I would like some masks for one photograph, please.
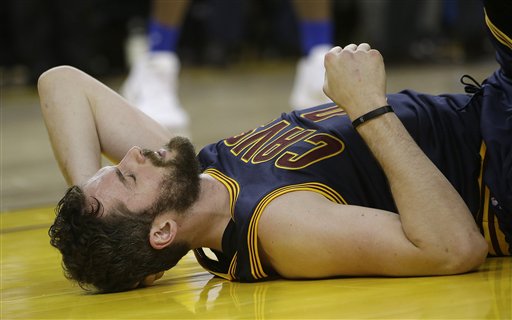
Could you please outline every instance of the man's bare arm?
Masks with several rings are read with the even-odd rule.
[[[38,87],[42,112],[55,156],[62,172],[68,184],[80,184],[88,180],[101,167],[101,157],[102,153],[114,161],[119,161],[132,146],[136,145],[149,148],[158,148],[168,141],[171,135],[166,129],[129,104],[115,92],[86,74],[72,67],[63,66],[51,69],[40,76]]]
[[[469,271],[479,266],[486,259],[487,245],[464,202],[449,182],[419,148],[394,113],[387,113],[360,126],[357,129],[381,165],[387,177],[400,215],[385,211],[363,207],[333,204],[317,194],[287,195],[274,200],[260,220],[262,250],[270,264],[283,276],[296,278],[370,274],[403,276],[452,274]],[[385,69],[380,53],[365,44],[359,46],[352,45],[345,48],[335,48],[325,56],[326,82],[324,88],[328,96],[345,109],[352,120],[385,104]]]
[[[382,167],[388,179],[395,202],[399,211],[404,234],[424,255],[431,258],[434,265],[440,261],[451,261],[450,257],[459,256],[464,257],[463,261],[456,261],[466,266],[475,266],[485,258],[487,245],[480,233],[469,210],[460,196],[449,182],[417,145],[394,113],[387,113],[358,127],[358,131]],[[385,71],[380,52],[370,49],[369,45],[349,46],[344,49],[335,49],[326,55],[327,81],[325,89],[332,99],[343,106],[352,120],[378,107],[385,105]]]

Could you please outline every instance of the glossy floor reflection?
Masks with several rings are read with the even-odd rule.
[[[103,295],[88,293],[67,281],[62,274],[59,255],[48,243],[47,229],[53,218],[53,208],[46,207],[1,214],[1,319],[112,319],[117,318],[134,319],[182,319],[186,318],[203,319],[229,319],[233,318],[262,319],[338,318],[389,319],[512,319],[512,258],[490,258],[478,272],[458,276],[413,278],[353,278],[310,281],[293,281],[279,280],[253,284],[233,283],[213,277],[201,269],[192,255],[188,255],[170,272],[154,286],[129,292]]]

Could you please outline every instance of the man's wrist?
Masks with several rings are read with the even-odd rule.
[[[389,105],[384,105],[386,106],[379,107],[358,117],[352,121],[352,124],[354,128],[356,128],[361,125],[384,114],[391,112],[394,112],[393,108]]]

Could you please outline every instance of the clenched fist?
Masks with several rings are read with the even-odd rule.
[[[386,79],[384,63],[381,54],[376,49],[371,49],[370,45],[365,42],[359,45],[351,44],[342,48],[338,46],[333,48],[326,54],[324,63],[326,71],[324,86],[324,90],[325,94],[346,111],[350,118],[354,119],[362,115],[379,107],[386,105]]]

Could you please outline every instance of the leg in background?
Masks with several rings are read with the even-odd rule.
[[[293,3],[298,17],[301,48],[303,56],[298,64],[290,101],[292,109],[302,109],[331,101],[323,94],[323,85],[325,69],[323,63],[325,53],[332,47],[333,37],[333,25],[331,15],[331,0],[325,0],[311,1],[305,0],[294,0]]]
[[[137,58],[135,60],[128,77],[121,90],[122,95],[133,104],[155,120],[169,129],[184,135],[188,135],[188,129],[189,121],[188,116],[182,107],[178,97],[178,79],[180,68],[180,62],[176,52],[182,24],[188,6],[189,0],[175,0],[171,1],[161,0],[153,0],[151,14],[148,27],[148,52]]]

